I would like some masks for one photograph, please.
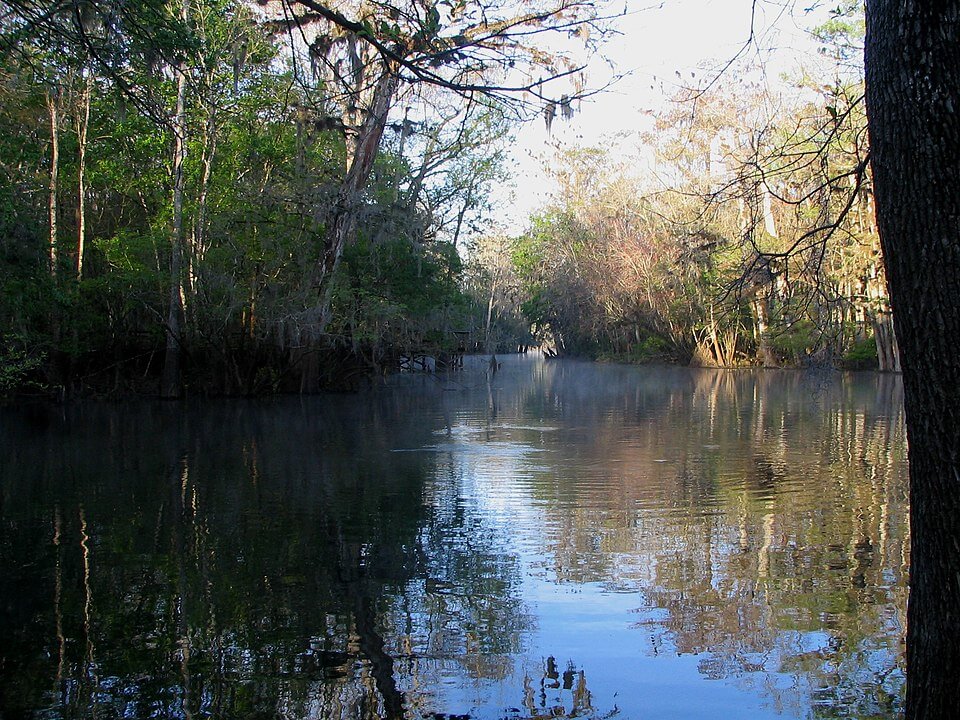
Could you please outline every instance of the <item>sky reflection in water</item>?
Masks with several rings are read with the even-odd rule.
[[[620,717],[633,718],[896,717],[903,702],[902,646],[907,558],[905,437],[897,378],[645,368],[554,361],[510,356],[491,380],[482,357],[452,376],[399,376],[360,396],[208,402],[6,409],[0,415],[3,438],[0,621],[3,637],[0,712],[4,717],[137,717],[444,718]]]

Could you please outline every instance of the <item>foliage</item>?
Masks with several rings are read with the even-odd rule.
[[[198,393],[249,393],[298,387],[290,372],[318,306],[316,280],[349,165],[349,132],[329,119],[330,108],[341,100],[320,83],[308,84],[288,62],[288,38],[245,3],[234,0],[187,0],[176,5],[160,2],[113,8],[111,3],[92,2],[82,28],[68,16],[42,12],[41,4],[16,4],[0,26],[0,312],[0,331],[39,351],[30,355],[29,373],[70,393],[153,392],[170,330],[170,298],[179,295],[184,306],[178,337],[188,391]],[[384,146],[355,202],[353,230],[358,245],[346,248],[350,266],[337,275],[338,301],[326,343],[337,362],[367,361],[372,350],[386,362],[403,348],[446,349],[453,328],[470,328],[474,319],[459,286],[463,268],[452,242],[468,237],[485,207],[484,192],[500,174],[502,151],[495,141],[507,133],[501,108],[476,101],[466,113],[454,108],[443,127],[412,122]],[[186,75],[182,209],[175,208],[171,150],[175,134],[178,74]],[[85,114],[85,82],[95,88],[89,98],[89,139],[83,167],[84,198],[78,198],[81,177],[79,121]],[[75,277],[81,258],[77,238],[80,203],[86,211],[82,278]],[[25,376],[25,358],[9,355],[6,383]],[[53,186],[53,133],[59,144],[58,184]],[[172,237],[175,213],[181,212],[180,237]],[[175,251],[182,255],[178,271],[173,262]]]
[[[848,67],[850,49],[862,40],[862,5],[851,1],[838,6],[827,23],[816,29],[833,77],[828,83],[806,75],[798,79],[793,97],[772,96],[757,73],[747,70],[712,87],[681,91],[644,139],[655,155],[655,172],[639,177],[621,149],[576,148],[559,151],[551,165],[558,192],[550,204],[531,217],[528,231],[514,240],[514,269],[522,283],[521,308],[542,339],[564,352],[628,359],[665,358],[709,366],[756,364],[767,366],[839,363],[854,348],[877,342],[881,370],[897,370],[891,315],[875,222],[861,75]],[[653,340],[657,352],[644,349]]]
[[[872,337],[855,342],[842,359],[842,366],[847,369],[852,370],[869,370],[876,369],[878,365],[878,357],[876,344]]]
[[[454,352],[457,342],[453,331],[463,326],[467,303],[459,288],[460,259],[452,245],[438,243],[425,247],[403,238],[393,238],[376,242],[362,239],[347,249],[345,256],[346,271],[336,299],[337,316],[342,318],[335,330],[352,343],[355,349],[377,365],[393,355],[428,353],[433,355]]]
[[[23,339],[5,336],[0,344],[0,396],[4,396],[12,391],[26,387],[34,383],[32,378],[43,361],[42,355],[32,352],[23,346]]]

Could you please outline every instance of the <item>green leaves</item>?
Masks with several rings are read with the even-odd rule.
[[[28,350],[25,346],[28,342],[22,337],[7,335],[0,339],[0,397],[15,390],[23,388],[29,384],[36,384],[32,378],[41,366],[45,359],[44,354],[36,350]]]
[[[343,323],[342,332],[355,341],[372,348],[386,348],[439,351],[453,349],[455,338],[448,330],[463,325],[462,321],[452,322],[466,307],[467,301],[459,286],[461,263],[455,249],[449,243],[439,242],[423,244],[402,236],[374,241],[363,237],[344,251],[345,276],[340,283],[336,306]]]

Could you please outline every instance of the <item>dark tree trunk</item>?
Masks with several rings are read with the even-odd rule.
[[[907,640],[907,719],[960,718],[960,501],[960,268],[960,0],[868,0],[866,54],[867,101],[878,217],[903,371],[911,477],[911,561]]]

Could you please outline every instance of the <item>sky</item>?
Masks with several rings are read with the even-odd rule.
[[[616,66],[617,72],[629,74],[606,91],[582,103],[571,121],[555,120],[549,133],[543,122],[531,122],[521,128],[509,154],[514,180],[512,190],[504,188],[505,200],[495,204],[504,209],[496,219],[511,235],[521,231],[530,212],[546,203],[553,188],[541,168],[557,147],[603,145],[636,146],[638,133],[652,128],[652,112],[663,109],[670,97],[684,86],[698,85],[716,74],[705,67],[718,68],[738,54],[751,37],[751,26],[754,40],[742,57],[763,64],[771,82],[817,53],[807,29],[824,17],[827,8],[814,0],[799,2],[789,0],[626,0],[626,15],[616,23],[620,34],[606,44],[601,55]],[[604,85],[613,74],[606,61],[597,57],[589,68],[588,84],[593,87]],[[820,6],[806,13],[808,6]]]

